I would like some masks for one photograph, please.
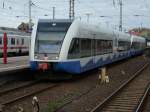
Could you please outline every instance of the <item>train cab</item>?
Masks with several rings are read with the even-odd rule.
[[[54,62],[58,60],[59,60],[60,51],[65,37],[67,32],[69,28],[72,23],[72,21],[70,20],[42,20],[42,19],[37,22],[37,25],[35,25],[36,29],[35,27],[33,31],[31,43],[35,43],[33,44],[31,44],[31,50],[30,57],[34,57],[31,59],[34,60],[34,62],[30,62],[33,63],[30,65],[34,65],[35,61],[44,62],[44,61],[48,62]],[[41,69],[42,65],[41,63],[38,63],[39,69],[40,67]],[[44,69],[46,65],[46,63],[43,63],[43,67]]]

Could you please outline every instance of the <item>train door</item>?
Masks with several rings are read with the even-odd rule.
[[[118,42],[119,34],[115,34],[113,31],[114,40],[113,41],[113,53],[117,53],[118,46]]]
[[[91,47],[92,48],[91,53],[93,60],[93,64],[97,63],[96,62],[96,34],[91,35],[93,36]]]

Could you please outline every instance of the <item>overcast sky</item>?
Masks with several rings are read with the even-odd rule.
[[[114,0],[75,0],[75,17],[77,18],[81,17],[82,19],[80,20],[84,21],[88,21],[87,20],[86,12],[91,14],[90,19],[90,23],[102,25],[106,25],[109,27],[114,27],[118,28],[119,22],[119,6],[118,1],[120,0],[115,0],[115,5],[113,1]],[[128,29],[135,27],[149,27],[150,29],[150,0],[122,0],[123,2],[123,28]],[[22,22],[28,22],[28,0],[0,0],[0,26],[12,27],[16,27]],[[32,0],[33,4],[32,9],[32,18],[33,22],[38,18],[52,18],[52,7],[56,7],[56,18],[68,18],[69,16],[69,0]],[[101,16],[106,16],[104,17],[99,17]],[[139,15],[140,16],[135,16],[135,15]]]

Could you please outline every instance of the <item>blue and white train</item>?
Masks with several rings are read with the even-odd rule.
[[[109,64],[113,62],[127,58],[132,56],[141,54],[143,51],[145,47],[145,39],[141,37],[134,36],[120,32],[111,30],[108,29],[100,26],[92,25],[87,24],[80,21],[74,20],[75,21],[59,19],[57,20],[39,19],[37,23],[34,27],[33,29],[31,42],[30,53],[30,65],[31,69],[35,70],[44,69],[42,70],[47,70],[51,69],[55,71],[62,71],[67,72],[73,74],[79,74],[89,70]]]

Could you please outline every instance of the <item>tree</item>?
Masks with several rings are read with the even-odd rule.
[[[29,30],[29,23],[25,23],[23,22],[18,26],[18,30],[25,31],[23,32],[28,32]],[[33,27],[34,23],[33,25],[33,22],[31,26]]]

